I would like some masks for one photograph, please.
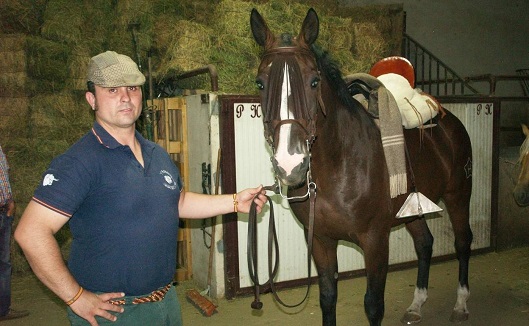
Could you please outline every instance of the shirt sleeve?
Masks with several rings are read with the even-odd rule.
[[[90,192],[92,181],[91,173],[86,168],[78,159],[67,155],[63,155],[54,159],[47,170],[42,175],[41,181],[34,194],[33,200],[59,213],[68,217],[72,216]]]

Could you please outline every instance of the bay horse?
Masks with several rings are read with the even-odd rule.
[[[513,192],[514,198],[517,204],[522,207],[529,206],[529,128],[524,124],[522,124],[522,130],[526,138],[520,147],[520,154],[518,162],[521,164],[521,168],[516,185]]]
[[[297,38],[287,33],[275,37],[257,10],[252,10],[250,20],[252,35],[263,51],[255,82],[259,90],[266,138],[272,149],[272,163],[277,179],[288,188],[288,196],[303,197],[312,183],[317,189],[314,212],[314,232],[312,254],[317,269],[323,325],[336,325],[336,312],[338,271],[337,250],[338,240],[356,243],[363,251],[367,284],[364,300],[364,309],[370,325],[381,325],[384,313],[384,294],[388,267],[390,228],[403,224],[412,236],[418,259],[418,273],[413,301],[401,321],[408,324],[421,321],[421,307],[427,298],[429,271],[432,254],[433,237],[424,218],[417,216],[396,219],[396,214],[405,201],[407,193],[391,199],[388,172],[379,129],[372,116],[352,97],[338,68],[315,44],[319,31],[319,18],[312,7],[307,13]],[[472,158],[470,139],[462,123],[449,111],[427,132],[417,129],[403,130],[417,188],[432,201],[443,199],[447,207],[455,235],[455,247],[459,264],[459,274],[456,303],[451,318],[452,322],[468,319],[467,300],[469,296],[468,272],[472,235],[469,223],[469,204],[473,179],[468,173],[468,165]],[[309,225],[309,200],[288,200],[296,217],[305,227],[305,236]]]

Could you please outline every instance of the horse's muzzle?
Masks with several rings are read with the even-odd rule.
[[[292,168],[287,172],[279,163],[275,157],[272,158],[272,162],[276,176],[282,184],[290,187],[294,187],[303,184],[306,180],[307,173],[309,166],[310,156],[305,156],[299,164]]]

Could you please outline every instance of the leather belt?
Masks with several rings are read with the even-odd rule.
[[[164,287],[156,290],[152,292],[148,295],[147,296],[134,298],[132,301],[132,304],[138,304],[150,302],[157,302],[163,300],[166,294],[169,290],[171,288],[172,284],[170,283]],[[119,299],[117,300],[109,300],[109,303],[116,305],[122,305],[126,304],[127,299]]]

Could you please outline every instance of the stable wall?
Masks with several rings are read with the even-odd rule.
[[[402,4],[406,15],[406,32],[442,60],[462,77],[474,75],[489,74],[514,74],[516,69],[529,68],[529,24],[527,24],[527,14],[529,10],[529,1],[523,0],[443,0],[437,1],[415,0],[338,0],[343,6],[361,6],[377,4]]]

